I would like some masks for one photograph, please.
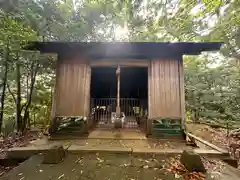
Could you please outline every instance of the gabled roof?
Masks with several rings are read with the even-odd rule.
[[[37,50],[43,53],[55,53],[60,54],[73,51],[78,52],[82,51],[89,57],[94,59],[97,58],[125,58],[148,59],[168,57],[178,57],[184,55],[197,55],[204,51],[214,51],[219,50],[222,44],[221,42],[180,42],[176,43],[164,42],[30,42],[25,49],[28,50]]]

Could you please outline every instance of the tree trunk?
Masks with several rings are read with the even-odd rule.
[[[17,128],[18,132],[21,132],[22,128],[22,124],[21,109],[21,84],[20,79],[21,81],[20,70],[20,66],[19,57],[17,53],[16,64],[16,74],[17,90],[16,106],[16,112]]]
[[[195,122],[199,122],[199,112],[197,108],[195,108],[194,112],[194,116]]]
[[[0,117],[0,133],[2,129],[1,130],[3,122],[4,108],[5,97],[6,87],[7,81],[8,67],[9,51],[7,47],[7,51],[5,57],[5,62],[4,64],[5,68],[3,80],[1,98],[1,102]]]
[[[26,129],[26,125],[27,125],[29,117],[29,108],[31,104],[32,96],[33,91],[35,83],[37,73],[38,71],[39,65],[37,62],[35,69],[34,66],[34,62],[33,65],[31,67],[32,72],[31,73],[30,91],[29,94],[26,104],[24,112],[23,121],[22,128],[22,132]]]

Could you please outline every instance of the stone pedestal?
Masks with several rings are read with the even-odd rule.
[[[117,130],[118,129],[122,128],[122,121],[120,117],[117,117],[114,122],[114,126]]]
[[[66,154],[66,153],[62,145],[55,145],[49,149],[48,152],[47,151],[44,155],[43,164],[57,164],[61,162],[65,158]]]
[[[197,154],[191,151],[183,151],[182,156],[181,154],[180,162],[184,165],[187,170],[191,172],[195,171],[197,172],[201,172],[205,173],[206,171],[206,170],[200,156]]]
[[[116,116],[119,117],[120,117],[121,113],[121,110],[119,106],[117,106],[116,109]]]

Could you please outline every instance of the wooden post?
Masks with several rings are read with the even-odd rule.
[[[152,102],[153,104],[152,97],[152,72],[151,73],[152,69],[152,59],[151,62],[149,66],[148,67],[148,113],[146,125],[146,135],[148,135],[152,134],[152,120],[151,122],[152,114]]]
[[[120,68],[119,64],[116,71],[117,79],[117,101],[116,112],[117,116],[120,116],[121,111],[120,108]]]
[[[178,64],[179,69],[179,78],[180,94],[180,105],[181,117],[181,121],[182,129],[185,130],[186,130],[185,119],[185,96],[184,81],[184,70],[183,61],[182,57],[178,59],[179,65]]]

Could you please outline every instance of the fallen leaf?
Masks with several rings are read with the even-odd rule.
[[[175,178],[180,178],[181,176],[177,174],[175,174]]]
[[[142,167],[145,169],[149,169],[147,168],[150,166],[146,165]]]
[[[97,157],[97,159],[100,163],[104,162],[104,160]]]
[[[124,164],[124,167],[126,167],[130,166],[130,164]]]
[[[76,163],[80,163],[82,161],[81,158],[79,158],[74,162]]]
[[[60,179],[64,177],[64,174],[62,174],[62,175],[57,178]]]

